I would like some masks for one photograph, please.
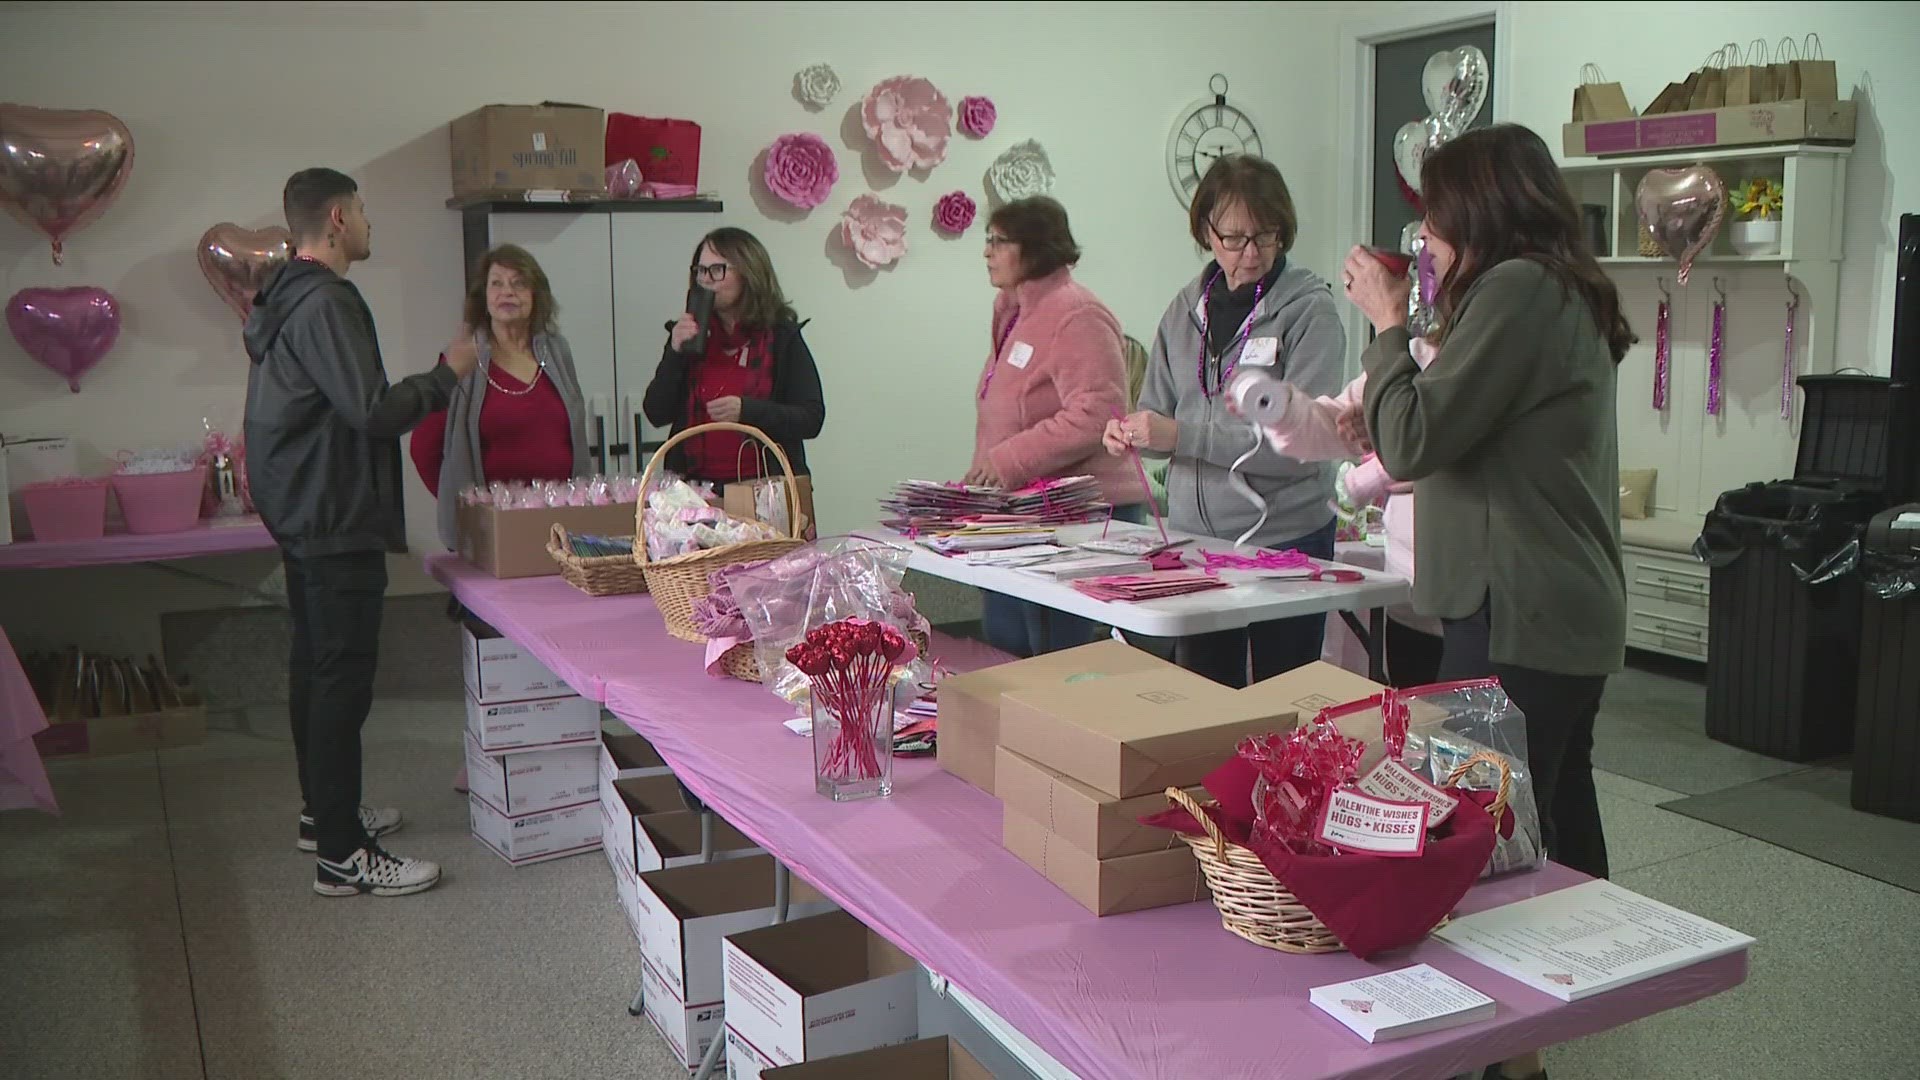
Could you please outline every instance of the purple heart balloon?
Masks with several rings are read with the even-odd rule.
[[[116,299],[104,289],[88,286],[60,288],[27,288],[13,295],[6,306],[7,327],[27,354],[66,379],[71,392],[80,392],[79,379],[103,357],[119,336],[121,321]]]

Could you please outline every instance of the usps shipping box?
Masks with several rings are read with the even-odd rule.
[[[917,962],[843,910],[731,935],[723,942],[725,1018],[729,1080],[759,1080],[764,1070],[910,1041],[918,1036],[916,990]]]
[[[565,857],[598,848],[601,844],[599,820],[593,803],[523,815],[510,816],[500,813],[478,796],[469,794],[470,822],[474,836],[512,865],[518,866]]]
[[[574,690],[526,649],[479,620],[470,618],[462,622],[461,631],[464,681],[470,697],[478,703],[487,704],[574,695]]]
[[[640,873],[695,864],[702,860],[702,814],[687,810],[641,815],[636,818],[633,832],[635,872]],[[741,858],[764,853],[762,849],[737,829],[715,815],[711,823],[714,860]]]
[[[470,731],[465,738],[469,789],[503,814],[516,815],[592,802],[597,800],[599,781],[597,748],[590,745],[494,754],[485,752]]]
[[[634,832],[637,818],[651,814],[688,810],[678,782],[670,775],[621,778],[600,787],[598,802],[603,841],[610,862],[626,866],[630,872],[636,872],[636,846]]]
[[[485,752],[492,753],[567,745],[598,745],[600,730],[600,705],[586,698],[575,696],[484,705],[469,695],[466,699],[468,712],[468,729]]]
[[[609,730],[603,727],[601,734],[601,746],[598,758],[598,767],[602,786],[608,786],[618,779],[671,774],[671,769],[645,737],[630,732]]]

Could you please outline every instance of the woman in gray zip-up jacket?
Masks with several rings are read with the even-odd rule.
[[[1180,531],[1235,541],[1259,524],[1247,542],[1276,549],[1296,548],[1323,560],[1333,556],[1332,473],[1325,463],[1298,461],[1271,450],[1256,426],[1231,414],[1223,390],[1238,365],[1264,364],[1311,395],[1334,395],[1344,383],[1345,331],[1328,282],[1286,258],[1297,234],[1297,218],[1285,181],[1272,163],[1237,154],[1215,162],[1196,190],[1188,222],[1195,241],[1209,248],[1215,259],[1177,295],[1160,322],[1140,395],[1139,411],[1108,426],[1107,447],[1117,454],[1135,446],[1148,456],[1171,457],[1167,486],[1169,522]],[[1176,659],[1183,667],[1235,687],[1272,676],[1320,658],[1324,616],[1259,623],[1247,630],[1200,635],[1177,642]],[[1260,507],[1230,483],[1235,463],[1244,457],[1238,474],[1261,499]]]

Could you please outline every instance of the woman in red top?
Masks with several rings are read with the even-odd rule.
[[[766,249],[750,232],[729,226],[709,233],[697,246],[690,271],[694,285],[712,291],[713,311],[705,327],[705,344],[696,352],[691,344],[703,328],[689,312],[674,324],[661,360],[643,398],[644,413],[654,425],[670,426],[673,433],[708,422],[736,422],[760,429],[784,451],[797,475],[808,473],[803,443],[821,433],[826,410],[817,369],[801,333],[803,325],[784,297]],[[739,433],[717,432],[694,437],[674,448],[665,465],[685,478],[721,484],[760,476],[763,467],[755,445]]]
[[[424,420],[411,435],[410,453],[426,487],[438,498],[438,534],[449,549],[455,548],[458,497],[467,487],[503,480],[559,480],[591,473],[585,437],[584,404],[567,341],[557,332],[557,307],[546,276],[533,256],[516,245],[501,245],[483,255],[467,297],[463,331],[441,355],[477,354],[476,368],[459,386],[447,411]]]

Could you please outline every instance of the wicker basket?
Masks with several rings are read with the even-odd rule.
[[[644,570],[631,555],[581,556],[573,552],[566,527],[556,522],[551,528],[547,551],[559,567],[561,575],[568,583],[591,596],[625,595],[647,592],[647,587]]]
[[[795,478],[789,461],[780,447],[755,427],[732,423],[716,423],[690,427],[668,439],[651,458],[641,479],[641,499],[636,511],[636,539],[634,560],[644,571],[647,586],[661,612],[668,632],[678,639],[703,643],[708,639],[693,626],[692,602],[711,593],[710,572],[735,564],[759,562],[781,556],[807,543],[797,535],[773,540],[750,541],[653,561],[649,556],[645,539],[646,492],[672,447],[693,436],[716,431],[733,431],[757,440],[770,449],[785,475],[790,528],[802,527]]]
[[[1309,954],[1345,951],[1341,941],[1296,897],[1280,883],[1250,849],[1228,840],[1197,802],[1180,788],[1167,788],[1166,798],[1189,813],[1207,832],[1205,839],[1178,834],[1188,845],[1199,862],[1226,930],[1256,945],[1286,953]],[[1503,758],[1491,753],[1478,753],[1451,772],[1445,786],[1452,786],[1478,763],[1494,764],[1500,771],[1501,781],[1489,811],[1497,823],[1511,795],[1511,770]]]

